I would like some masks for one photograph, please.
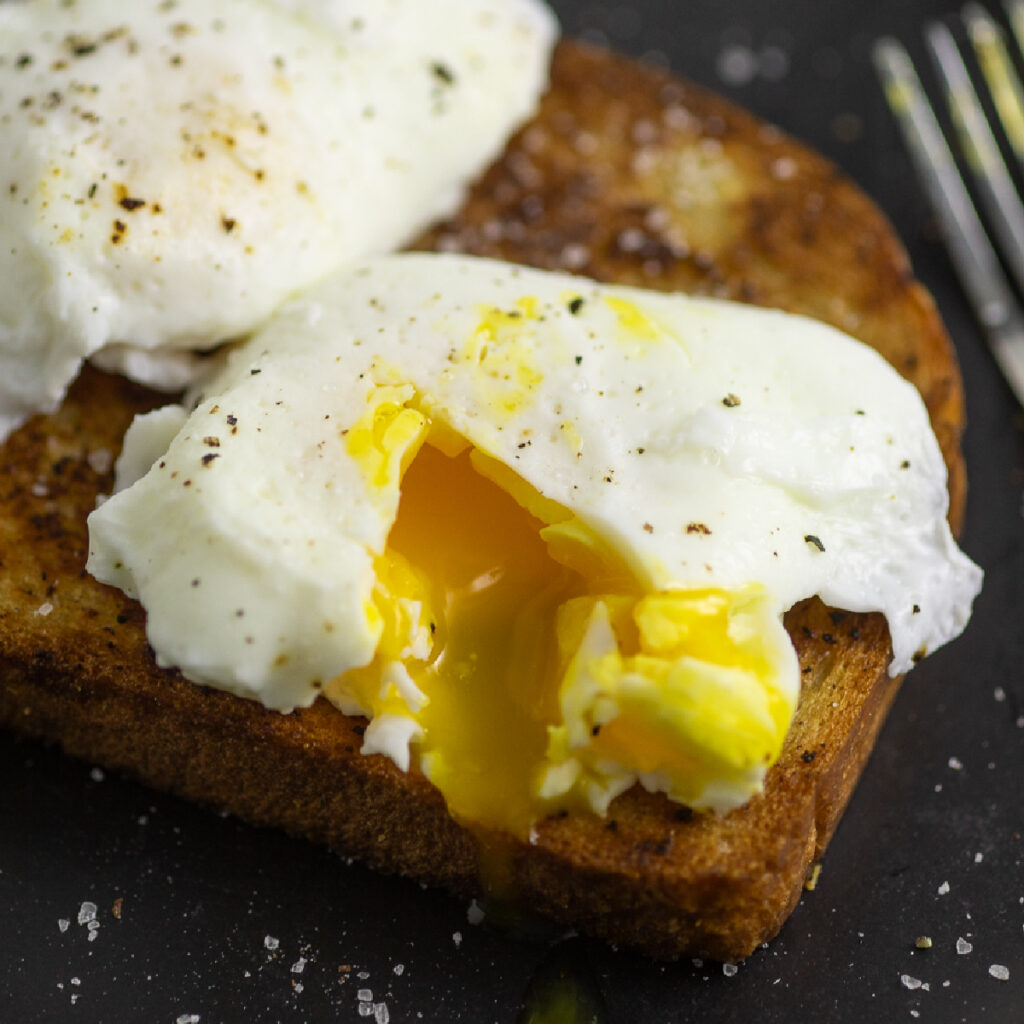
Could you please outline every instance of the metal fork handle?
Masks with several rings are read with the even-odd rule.
[[[936,214],[951,259],[1000,368],[1020,402],[1024,406],[1024,313],[1008,282],[968,192],[906,50],[897,40],[887,37],[876,42],[873,56],[888,102],[897,119],[918,176]]]

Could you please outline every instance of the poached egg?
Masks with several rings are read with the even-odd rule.
[[[872,350],[827,326],[800,317],[707,299],[654,293],[465,257],[404,254],[372,260],[329,278],[290,303],[224,361],[191,408],[172,407],[139,419],[127,435],[118,492],[90,516],[90,572],[143,602],[156,659],[194,679],[286,711],[325,696],[345,712],[370,716],[363,751],[388,755],[404,770],[416,762],[462,821],[525,832],[542,814],[568,806],[603,813],[614,796],[637,782],[698,809],[728,811],[756,793],[781,746],[799,696],[799,666],[780,617],[795,601],[816,594],[838,609],[883,611],[890,625],[894,675],[963,630],[982,572],[959,551],[948,530],[944,463],[919,394]]]
[[[465,186],[496,156],[513,130],[533,112],[545,85],[556,21],[540,0],[138,0],[29,0],[0,6],[0,440],[34,412],[54,409],[86,356],[154,386],[178,389],[188,384],[200,363],[194,352],[246,333],[265,320],[284,299],[348,262],[394,249],[459,204]]]

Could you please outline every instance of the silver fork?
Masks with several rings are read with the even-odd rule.
[[[998,363],[1019,401],[1024,405],[1024,311],[992,245],[906,49],[894,38],[878,39],[872,52],[888,103],[899,124],[919,178],[936,213],[951,260]],[[951,30],[942,22],[933,22],[925,28],[925,40],[950,110],[951,120],[987,219],[1020,292],[1024,295],[1024,208]],[[1024,172],[1024,90],[1007,49],[1005,33],[997,22],[977,3],[968,3],[961,13],[976,59],[989,90],[1009,147]],[[1004,0],[1006,15],[1019,51],[1024,52],[1024,0]]]

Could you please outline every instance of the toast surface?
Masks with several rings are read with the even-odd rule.
[[[287,717],[158,669],[146,642],[141,607],[85,574],[86,515],[112,484],[111,462],[132,415],[164,402],[163,397],[87,367],[57,414],[33,419],[3,446],[0,470],[0,723],[62,745],[68,752],[260,823],[286,828],[368,862],[466,895],[488,890],[583,931],[660,956],[741,957],[775,934],[797,901],[809,867],[822,855],[899,685],[888,676],[889,638],[883,617],[835,612],[813,599],[794,608],[785,619],[803,670],[803,690],[795,721],[762,795],[728,816],[699,815],[636,788],[614,802],[606,820],[566,816],[540,822],[534,844],[470,833],[448,818],[442,797],[417,773],[402,774],[388,759],[359,755],[363,720],[346,717],[323,701]],[[415,247],[459,250],[657,288],[711,294],[805,313],[834,324],[878,349],[923,394],[950,473],[951,520],[958,525],[966,486],[959,446],[964,410],[955,358],[930,299],[912,279],[905,253],[878,210],[825,160],[709,93],[609,53],[566,43],[556,52],[551,89],[538,114],[473,190],[459,213],[418,240]]]

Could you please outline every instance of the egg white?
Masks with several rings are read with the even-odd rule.
[[[84,357],[102,350],[100,361],[158,386],[181,388],[197,370],[196,360],[180,349],[204,349],[253,329],[287,297],[350,260],[394,249],[459,202],[464,187],[496,155],[513,129],[532,112],[545,83],[555,20],[538,0],[391,0],[185,0],[120,3],[115,0],[29,0],[0,7],[0,440],[30,413],[55,407]]]

